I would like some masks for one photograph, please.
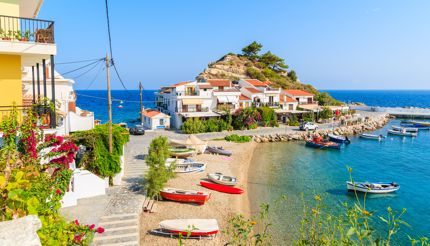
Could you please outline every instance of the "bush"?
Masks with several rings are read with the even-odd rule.
[[[117,125],[112,125],[112,154],[109,153],[109,143],[108,124],[96,126],[94,129],[72,133],[72,139],[76,144],[85,146],[87,151],[83,154],[82,158],[78,161],[77,166],[88,170],[102,177],[108,177],[112,178],[113,176],[121,171],[121,163],[120,158],[123,154],[123,147],[129,140],[129,135],[126,129]]]
[[[319,113],[319,117],[322,119],[331,119],[333,117],[333,113],[331,109],[327,107],[324,107],[322,111]]]
[[[145,185],[147,196],[152,198],[155,197],[159,198],[159,192],[163,189],[165,184],[170,178],[174,177],[173,171],[175,167],[174,163],[167,168],[165,163],[167,159],[170,155],[169,146],[167,137],[160,136],[160,137],[155,138],[151,141],[148,154],[145,160],[148,166],[149,166],[149,170],[145,176],[146,185]]]
[[[202,133],[206,131],[206,127],[202,121],[200,119],[196,118],[197,119],[192,118],[190,119],[189,119],[182,124],[181,129],[184,133],[189,134]]]
[[[266,126],[276,127],[278,126],[277,117],[275,112],[274,109],[273,109],[269,107],[260,107],[257,109],[261,116],[261,121],[262,125],[268,127]]]
[[[296,114],[292,114],[289,119],[288,124],[290,126],[299,126],[300,124],[299,122]]]
[[[249,142],[252,140],[252,137],[248,136],[240,136],[236,134],[231,134],[233,135],[229,135],[224,138],[227,141],[238,143],[242,143]]]
[[[308,122],[313,122],[315,120],[314,113],[312,112],[308,112],[310,113],[304,113],[303,116],[303,121]]]
[[[261,81],[265,81],[266,79],[266,77],[258,70],[252,67],[248,67],[246,70],[246,73],[249,77],[253,79],[257,79]]]
[[[233,118],[232,124],[234,129],[242,130],[245,129],[254,129],[258,127],[257,123],[261,121],[261,116],[257,109],[253,107],[251,108],[239,109],[234,113]]]

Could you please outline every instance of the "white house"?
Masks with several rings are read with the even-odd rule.
[[[314,100],[314,96],[313,94],[303,90],[284,90],[283,93],[290,97],[295,98],[293,99],[297,100],[300,105],[305,104],[317,104],[316,100],[315,102]]]
[[[147,109],[143,109],[142,111],[143,121],[143,125],[148,129],[154,130],[157,129],[169,129],[170,127],[170,116],[155,110]]]
[[[275,88],[271,87],[272,82],[268,81],[263,82],[256,79],[242,79],[238,81],[242,93],[246,96],[251,98],[256,105],[257,106],[267,106],[276,108],[279,107],[279,97],[281,93],[281,88]],[[254,96],[251,95],[254,94]]]

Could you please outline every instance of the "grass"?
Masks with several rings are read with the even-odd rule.
[[[229,135],[224,138],[227,141],[238,143],[242,143],[249,142],[252,140],[252,137],[248,136],[240,136],[236,134],[231,134],[233,135]]]

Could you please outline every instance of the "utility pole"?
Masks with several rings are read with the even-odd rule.
[[[112,154],[112,148],[113,150],[112,143],[112,101],[111,96],[110,73],[109,69],[110,65],[110,62],[109,57],[107,52],[106,57],[106,70],[107,82],[108,110],[108,124],[109,144],[109,153]]]
[[[143,87],[141,82],[139,82],[140,98],[140,115],[141,125],[143,125],[143,115],[142,111],[143,109],[142,94]]]

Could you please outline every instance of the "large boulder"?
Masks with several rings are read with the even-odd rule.
[[[34,215],[30,215],[28,216],[13,220],[1,222],[0,225],[0,245],[16,246],[20,246],[24,245],[29,246],[37,246],[41,245],[40,239],[37,234],[37,230],[38,230],[42,227],[42,223],[38,217]]]

